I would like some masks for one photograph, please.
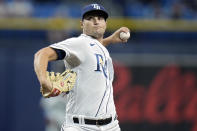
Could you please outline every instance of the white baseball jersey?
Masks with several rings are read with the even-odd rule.
[[[77,80],[75,86],[69,94],[67,94],[66,103],[66,114],[70,115],[81,115],[86,117],[95,118],[106,118],[111,116],[115,116],[116,112],[113,97],[113,90],[112,83],[114,74],[112,60],[106,48],[97,40],[91,37],[84,34],[81,34],[79,37],[71,38],[55,44],[52,44],[50,47],[63,50],[67,53],[64,59],[65,67],[71,69],[77,73]]]

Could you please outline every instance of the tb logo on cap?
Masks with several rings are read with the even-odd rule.
[[[100,6],[97,4],[92,4],[93,8],[98,9],[100,9]]]

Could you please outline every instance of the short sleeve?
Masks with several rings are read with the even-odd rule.
[[[51,48],[59,49],[65,51],[66,55],[64,58],[68,64],[72,66],[76,66],[80,64],[84,61],[84,52],[83,47],[81,43],[79,38],[71,38],[66,40],[50,45]]]

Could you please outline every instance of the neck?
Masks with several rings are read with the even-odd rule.
[[[101,38],[96,38],[102,45],[103,43],[103,37]]]

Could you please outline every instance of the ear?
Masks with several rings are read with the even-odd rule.
[[[80,21],[80,25],[83,30],[83,21],[84,20]]]

